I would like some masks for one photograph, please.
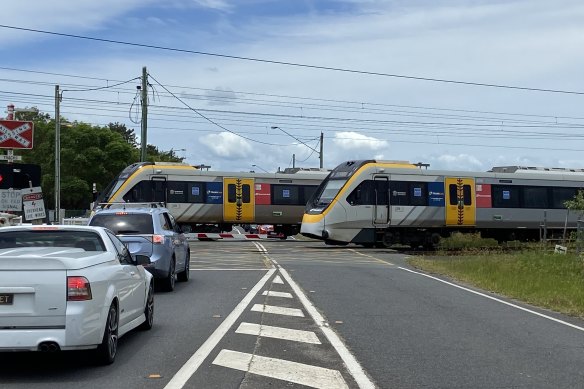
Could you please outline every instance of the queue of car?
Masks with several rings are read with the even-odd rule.
[[[115,361],[119,337],[134,329],[148,330],[152,328],[154,315],[154,284],[159,282],[164,290],[173,291],[176,279],[188,282],[190,250],[187,241],[167,209],[157,206],[139,205],[111,207],[96,212],[89,220],[89,226],[40,225],[6,227],[0,228],[0,351],[31,351],[48,352],[74,350],[90,350],[98,364],[111,364]]]

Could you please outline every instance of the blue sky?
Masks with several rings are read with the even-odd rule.
[[[99,91],[84,92],[79,90],[107,86],[140,76],[142,67],[147,66],[155,92],[151,93],[148,142],[164,150],[174,149],[190,163],[211,165],[214,170],[244,171],[256,164],[269,171],[291,166],[294,153],[297,166],[318,166],[318,136],[324,132],[324,166],[330,168],[345,160],[372,158],[430,163],[432,168],[487,171],[491,166],[516,165],[584,168],[583,94],[552,93],[466,85],[316,69],[136,47],[0,28],[0,107],[13,102],[18,108],[35,106],[52,115],[55,83],[65,89],[61,111],[66,118],[102,125],[112,122],[123,122],[140,134],[139,115],[131,109],[138,81]],[[415,77],[570,91],[584,92],[584,23],[584,3],[576,0],[442,1],[393,1],[357,0],[320,1],[222,0],[114,1],[22,0],[0,15],[0,24],[105,39],[232,56]],[[187,106],[167,93],[165,88],[181,98]],[[216,123],[205,121],[199,113]]]

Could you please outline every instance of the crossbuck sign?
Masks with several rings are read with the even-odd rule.
[[[33,149],[33,122],[27,121],[0,120],[0,148],[19,149]]]

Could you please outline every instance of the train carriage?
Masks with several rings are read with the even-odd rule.
[[[539,238],[542,225],[552,234],[575,228],[578,215],[567,211],[564,201],[572,199],[580,188],[584,188],[584,169],[497,167],[488,172],[443,171],[422,169],[413,164],[400,166],[392,162],[368,160],[345,162],[333,170],[328,178],[324,180],[307,205],[301,228],[301,234],[335,244],[357,243],[366,246],[390,246],[394,244],[433,247],[444,237],[455,231],[481,232],[482,236],[495,238],[501,241],[518,239],[526,240]]]
[[[95,203],[136,202],[163,202],[185,232],[212,232],[231,231],[233,224],[272,224],[276,233],[286,237],[298,233],[305,205],[328,172],[319,170],[287,169],[281,172],[272,173],[204,171],[183,163],[142,162],[128,166],[99,196]]]

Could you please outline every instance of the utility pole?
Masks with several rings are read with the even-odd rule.
[[[319,155],[320,163],[320,167],[322,170],[323,166],[323,133],[321,130],[320,137],[320,151]]]
[[[292,163],[292,167],[295,168],[295,154],[293,154]]]
[[[141,131],[141,162],[146,161],[147,155],[147,125],[148,93],[147,89],[148,85],[148,79],[147,68],[143,66],[142,73],[141,101],[142,110]]]
[[[61,197],[60,199],[60,184],[61,180],[60,169],[60,100],[61,98],[59,90],[59,85],[56,85],[55,88],[55,220],[59,225],[61,221],[60,214]]]

